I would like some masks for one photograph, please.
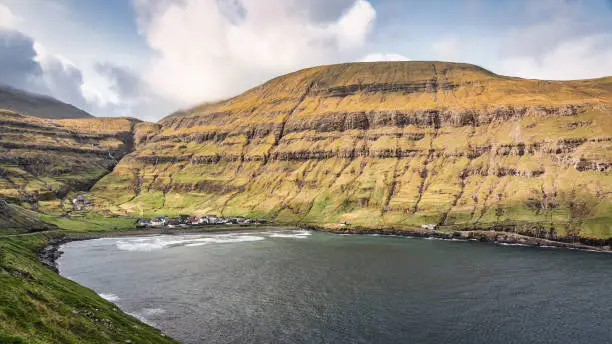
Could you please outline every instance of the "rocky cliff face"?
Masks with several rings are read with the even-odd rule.
[[[137,150],[122,159],[113,172],[96,184],[92,191],[102,206],[118,213],[180,213],[269,216],[277,221],[319,224],[347,223],[371,227],[399,227],[431,223],[468,227],[529,222],[557,235],[612,237],[612,78],[576,81],[540,81],[498,76],[474,65],[434,62],[352,63],[312,68],[280,77],[227,101],[198,107],[162,120],[159,125],[147,124],[136,134]]]
[[[72,209],[70,202],[64,205],[63,199],[78,191],[86,191],[98,180],[112,169],[125,154],[132,151],[135,144],[133,134],[139,121],[125,118],[105,118],[50,120],[27,116],[3,109],[0,113],[0,197],[34,210],[59,212]]]

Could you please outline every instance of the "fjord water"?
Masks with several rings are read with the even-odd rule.
[[[69,243],[61,248],[65,253],[58,263],[63,275],[91,288],[129,313],[159,328],[168,335],[185,343],[612,343],[612,256],[606,254],[548,248],[509,247],[471,242],[457,242],[396,237],[346,236],[286,229],[223,234],[111,238]]]

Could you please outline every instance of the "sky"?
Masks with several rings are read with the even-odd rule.
[[[33,92],[49,95],[79,107],[97,116],[130,116],[154,122],[175,111],[206,102],[229,98],[279,75],[316,65],[362,61],[413,60],[436,60],[473,63],[503,75],[552,80],[592,78],[612,75],[612,0],[438,0],[422,1],[400,0],[0,0],[0,83]]]

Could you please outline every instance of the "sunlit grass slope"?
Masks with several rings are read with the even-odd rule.
[[[207,214],[266,216],[280,222],[331,225],[345,222],[353,225],[400,228],[430,223],[462,227],[487,227],[499,224],[529,226],[564,236],[577,235],[589,238],[610,238],[612,233],[612,78],[571,81],[540,81],[500,76],[473,65],[439,62],[389,62],[344,64],[311,68],[279,77],[227,101],[204,105],[170,116],[158,124],[141,127],[138,150],[122,159],[112,172],[95,185],[92,191],[98,207],[119,214]]]

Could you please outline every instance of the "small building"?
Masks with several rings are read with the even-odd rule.
[[[156,217],[150,220],[150,225],[153,227],[158,227],[165,226],[166,224],[166,222],[164,218]]]
[[[421,228],[429,230],[435,230],[437,226],[436,224],[423,224],[422,226],[421,224]]]
[[[221,219],[215,215],[208,215],[204,217],[206,219],[206,223],[209,224],[217,224],[222,223],[222,219]]]
[[[87,206],[91,205],[91,203],[87,198],[80,194],[78,194],[75,198],[71,200],[71,202],[73,206],[73,210],[78,211],[82,211],[83,209],[84,211]]]
[[[168,224],[169,218],[166,216],[158,216],[151,219],[151,226],[155,226],[156,227],[161,226],[165,226]]]

